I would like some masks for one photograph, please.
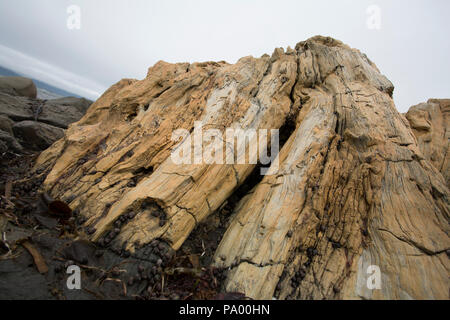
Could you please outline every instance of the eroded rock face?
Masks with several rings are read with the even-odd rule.
[[[442,174],[446,180],[448,186],[450,186],[450,157],[449,153],[450,137],[450,99],[431,99],[426,103],[422,103],[411,108],[406,115],[406,117],[410,123],[413,132],[417,139],[419,147],[423,154]]]
[[[239,127],[245,129],[279,129],[286,138],[278,157],[280,169],[277,174],[265,176],[239,203],[215,255],[215,266],[229,269],[224,290],[242,292],[255,299],[359,299],[448,299],[449,190],[443,177],[421,150],[406,118],[396,111],[392,98],[393,86],[366,56],[331,38],[315,37],[286,50],[277,49],[272,56],[242,58],[234,66],[223,62],[171,64],[160,62],[150,69],[145,80],[123,80],[113,86],[93,105],[79,122],[69,127],[64,137],[41,155],[35,168],[48,174],[43,186],[52,196],[68,202],[83,218],[79,220],[92,240],[120,251],[140,252],[155,239],[178,250],[196,225],[218,210],[232,194],[258,167],[254,164],[190,164],[176,165],[169,156],[178,142],[171,139],[174,130],[182,128],[192,133],[196,121],[201,121],[204,128],[220,129]],[[368,266],[378,266],[381,272],[381,288],[371,291],[367,286]]]

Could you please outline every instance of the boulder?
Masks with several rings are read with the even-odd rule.
[[[51,145],[56,141],[62,138],[64,134],[64,130],[60,128],[49,125],[44,123],[33,121],[22,121],[14,124],[13,128],[14,134],[21,142],[23,146],[31,150],[43,150],[47,148]]]
[[[0,138],[1,146],[0,150],[2,150],[1,154],[2,153],[6,151],[10,151],[17,153],[19,153],[23,151],[23,149],[19,142],[18,142],[14,136],[9,133],[2,130],[0,130]],[[5,149],[6,146],[6,150]]]
[[[64,97],[62,98],[47,100],[47,104],[50,105],[61,106],[65,106],[72,107],[76,109],[81,113],[84,114],[88,109],[92,103],[93,102],[84,98],[68,97]]]
[[[78,98],[68,97],[70,98],[63,98],[59,99],[49,100],[44,103],[38,116],[38,121],[42,122],[61,128],[67,129],[70,124],[79,120],[85,114],[91,103],[89,100]]]
[[[21,83],[20,79],[12,78],[0,78],[0,129],[8,135],[2,134],[2,150],[6,147],[17,152],[23,149],[14,137],[14,135],[21,141],[26,148],[31,148],[31,151],[36,151],[43,150],[62,137],[63,129],[67,129],[70,124],[81,119],[92,102],[82,98],[76,98],[72,97],[49,100],[43,100],[33,99],[28,96],[22,96],[17,94],[16,90]]]
[[[2,131],[9,133],[10,135],[14,135],[13,134],[12,126],[14,125],[14,121],[13,121],[8,117],[4,115],[0,115],[0,130],[4,130]]]
[[[34,120],[46,123],[50,125],[65,129],[72,123],[81,119],[92,102],[82,98],[64,98],[45,101],[46,100],[34,100],[22,97],[14,96],[4,92],[0,92],[0,115],[6,116],[15,121]]]
[[[31,79],[22,77],[0,77],[0,90],[8,93],[12,95],[27,97],[33,99],[35,99],[37,95],[37,89],[34,83]]]
[[[33,120],[34,118],[33,110],[32,106],[35,102],[27,98],[16,96],[11,95],[4,92],[0,91],[0,115],[6,116],[12,120],[15,121]]]

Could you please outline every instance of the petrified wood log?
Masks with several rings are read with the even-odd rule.
[[[239,203],[215,256],[215,265],[229,269],[225,287],[227,291],[242,292],[251,298],[308,299],[361,298],[368,299],[397,298],[448,299],[449,190],[441,173],[423,154],[406,118],[397,112],[392,99],[394,87],[365,55],[331,38],[315,37],[297,45],[295,49],[276,49],[272,56],[242,58],[235,65],[219,62],[172,64],[160,62],[150,69],[145,80],[123,80],[112,87],[90,108],[84,118],[69,128],[64,138],[40,155],[35,169],[48,174],[43,187],[54,198],[66,201],[79,215],[91,240],[118,250],[136,251],[156,239],[178,250],[196,225],[215,212],[258,167],[255,163],[221,164],[176,164],[170,155],[181,146],[171,138],[174,131],[181,128],[193,133],[196,124],[223,132],[228,128],[257,129],[281,129],[282,147],[277,158],[279,170],[271,170]],[[379,266],[382,277],[380,290],[370,290],[367,285],[368,266]],[[245,141],[231,150],[225,145],[225,154],[239,153],[246,148]],[[250,145],[268,148],[255,137],[250,137]]]
[[[410,124],[411,128],[417,139],[418,145],[424,156],[427,159],[440,171],[446,180],[448,188],[450,185],[450,158],[449,154],[450,138],[450,99],[431,99],[426,103],[422,103],[418,105],[411,107],[406,116]]]

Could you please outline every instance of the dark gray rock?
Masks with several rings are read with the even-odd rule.
[[[47,148],[53,143],[63,137],[64,131],[71,124],[80,120],[93,102],[83,98],[70,97],[47,100],[34,99],[37,95],[33,94],[34,83],[29,79],[17,77],[0,77],[0,154],[9,150],[18,153],[24,151],[22,146],[31,151],[41,151]]]
[[[52,299],[52,296],[47,288],[47,282],[45,276],[38,273],[35,269],[33,260],[30,254],[23,249],[21,253],[17,258],[3,261],[0,264],[0,299],[14,300],[17,299],[26,299],[30,300],[41,299]]]
[[[0,91],[0,115],[6,116],[12,120],[15,121],[34,120],[32,108],[33,101],[27,98],[15,96],[8,94],[4,92]]]
[[[35,99],[37,95],[37,89],[34,83],[31,79],[22,77],[0,77],[0,91],[6,92],[12,95],[17,96],[21,96],[30,98]]]
[[[81,119],[84,114],[91,104],[91,102],[85,99],[74,98],[65,98],[50,100],[45,102],[40,113],[38,117],[38,121],[42,122],[58,127],[62,128],[67,129],[70,124],[76,122]]]
[[[6,132],[2,130],[0,130],[0,143],[1,141],[0,149],[1,153],[5,152],[6,151],[11,151],[17,153],[24,151],[21,145],[15,138],[15,137]],[[4,149],[6,145],[6,150],[4,150]]]
[[[34,100],[22,97],[14,96],[0,91],[0,115],[5,116],[14,121],[36,120],[60,128],[67,129],[70,124],[76,122],[81,119],[92,102],[82,98],[73,98],[73,97],[49,100],[48,101],[40,100]]]
[[[64,130],[60,128],[49,125],[44,123],[33,121],[21,121],[23,122],[16,123],[13,127],[14,134],[22,143],[22,145],[32,150],[44,150],[56,141],[62,138],[64,134]]]
[[[0,115],[0,130],[4,130],[2,131],[9,133],[10,135],[14,135],[13,134],[12,126],[14,125],[14,121],[13,121],[8,117],[4,115]]]
[[[89,100],[83,98],[69,97],[65,97],[63,98],[53,99],[47,101],[47,104],[50,104],[58,106],[68,106],[76,108],[79,111],[84,114],[93,102]]]
[[[8,151],[8,147],[6,143],[7,142],[5,142],[1,140],[0,141],[0,156],[7,151]]]

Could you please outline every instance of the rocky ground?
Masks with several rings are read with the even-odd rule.
[[[449,239],[449,100],[432,100],[414,107],[406,115],[398,114],[393,101],[394,86],[364,54],[334,39],[319,36],[299,43],[294,49],[276,49],[272,55],[242,58],[235,65],[219,62],[169,64],[161,61],[151,68],[142,81],[125,79],[114,85],[84,113],[74,101],[63,103],[35,100],[23,85],[0,95],[1,113],[7,116],[0,141],[5,146],[2,161],[2,255],[0,265],[0,297],[126,299],[221,299],[225,298],[282,299],[448,299]],[[169,158],[177,143],[170,138],[173,130],[182,128],[192,133],[199,120],[204,126],[221,130],[238,126],[244,129],[280,128],[279,172],[265,177],[260,174],[261,164],[176,164]],[[83,269],[83,290],[67,291],[65,267],[74,263]],[[376,291],[366,287],[367,269],[371,264],[381,268],[383,286]],[[245,147],[245,143],[236,147],[238,151]]]

